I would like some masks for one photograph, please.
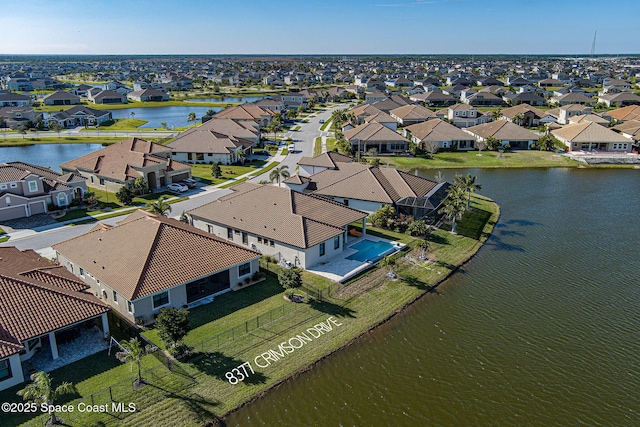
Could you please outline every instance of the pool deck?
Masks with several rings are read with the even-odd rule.
[[[397,252],[406,246],[405,244],[380,238],[376,236],[368,235],[364,235],[356,239],[350,240],[347,246],[342,253],[331,258],[325,262],[317,264],[307,270],[313,273],[320,275],[336,282],[343,282],[363,271],[372,267],[376,262],[352,260],[346,258],[354,254],[359,251],[351,247],[364,240],[368,240],[376,242],[383,241],[391,244],[393,247],[388,253],[384,253],[384,256]]]

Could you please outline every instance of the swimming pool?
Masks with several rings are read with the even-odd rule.
[[[393,250],[394,246],[388,242],[382,241],[375,242],[371,240],[365,239],[349,247],[356,250],[359,251],[347,257],[347,259],[363,262],[367,261],[374,262]]]

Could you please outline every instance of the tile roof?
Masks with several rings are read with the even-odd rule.
[[[594,142],[609,143],[628,143],[630,140],[616,132],[605,127],[593,122],[582,122],[563,126],[562,128],[551,131],[555,136],[572,142],[581,143],[590,143]]]
[[[109,307],[85,291],[90,288],[74,276],[63,267],[52,264],[33,251],[21,251],[14,247],[0,247],[0,321],[0,359],[23,350],[21,342],[99,315],[108,311]]]
[[[538,140],[538,135],[515,124],[506,120],[498,120],[493,122],[482,124],[467,128],[466,131],[484,138],[492,137],[498,140],[519,141],[525,141]]]
[[[463,131],[455,126],[440,119],[435,119],[405,127],[405,130],[409,131],[412,135],[422,141],[439,141],[466,140],[474,140],[474,137]]]
[[[543,111],[532,106],[526,103],[522,103],[515,106],[507,108],[500,110],[501,115],[512,119],[519,114],[523,114],[526,112],[532,112],[537,118],[543,118],[549,114]]]
[[[321,167],[332,168],[336,168],[339,163],[350,163],[352,160],[352,158],[335,152],[326,152],[314,157],[302,157],[298,164],[300,165]]]
[[[312,181],[310,185],[314,190],[314,194],[333,197],[337,197],[391,204],[404,197],[422,197],[431,191],[437,184],[436,182],[390,168],[378,168],[363,164],[351,164],[341,164],[337,170],[326,170],[310,177]]]
[[[253,145],[252,141],[218,133],[212,130],[196,128],[194,131],[181,134],[177,139],[166,145],[171,148],[173,152],[192,152],[218,154],[230,154],[232,150],[242,147],[247,148]]]
[[[352,129],[345,131],[344,135],[347,140],[359,140],[371,142],[388,142],[390,141],[405,142],[409,141],[401,135],[389,128],[377,122],[372,122],[360,125]]]
[[[407,105],[391,110],[390,114],[404,120],[425,120],[436,117],[435,113],[429,109],[419,105],[411,104],[412,105]]]
[[[0,182],[19,181],[26,177],[30,174],[34,174],[43,177],[45,181],[50,187],[55,188],[60,185],[64,185],[65,188],[69,188],[64,183],[79,181],[83,181],[86,179],[80,175],[69,173],[65,174],[61,174],[45,167],[30,164],[16,161],[17,162],[0,163]]]
[[[241,230],[273,240],[304,249],[318,244],[344,232],[344,226],[350,223],[364,218],[367,214],[327,199],[294,191],[287,188],[249,183],[244,183],[234,187],[234,193],[222,197],[215,201],[189,211],[192,216],[211,222]]]
[[[259,253],[229,242],[178,221],[138,210],[115,226],[108,228],[96,228],[82,235],[54,245],[54,249],[130,300],[138,299],[170,288],[257,258]],[[86,251],[89,246],[92,250]]]
[[[131,137],[120,142],[64,163],[59,166],[65,170],[82,170],[89,171],[103,177],[123,182],[141,176],[141,174],[133,168],[147,166],[154,164],[166,163],[169,170],[189,170],[190,165],[161,157],[157,155],[167,153],[170,149],[159,144],[137,138]]]
[[[608,113],[611,117],[617,120],[623,121],[634,120],[640,120],[640,106],[636,105],[629,106],[610,111]]]
[[[239,106],[229,107],[215,114],[214,118],[227,118],[237,120],[258,120],[265,116],[272,116],[276,113],[268,109],[264,109],[252,104],[245,104]]]

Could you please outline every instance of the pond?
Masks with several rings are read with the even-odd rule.
[[[32,146],[4,147],[0,147],[0,163],[14,161],[20,161],[40,166],[49,167],[56,171],[60,171],[58,165],[73,159],[98,150],[104,148],[101,144],[37,144]]]
[[[162,128],[161,122],[166,122],[169,129],[173,129],[188,126],[194,123],[187,121],[189,114],[194,111],[198,122],[207,111],[211,110],[218,112],[222,110],[222,107],[165,106],[167,107],[131,108],[110,110],[114,119],[131,118],[143,120],[148,122],[140,127],[145,128],[150,128],[157,129]]]
[[[197,98],[187,99],[188,102],[234,102],[238,103],[247,102],[252,102],[264,99],[267,96],[257,96],[235,97],[221,96],[219,97],[201,98]]]

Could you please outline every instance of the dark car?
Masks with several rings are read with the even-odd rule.
[[[257,150],[259,151],[254,151],[253,154],[256,155],[264,156],[268,156],[271,154],[268,151],[264,150]]]
[[[181,182],[185,185],[190,188],[195,188],[197,184],[196,180],[191,178],[188,178]]]

